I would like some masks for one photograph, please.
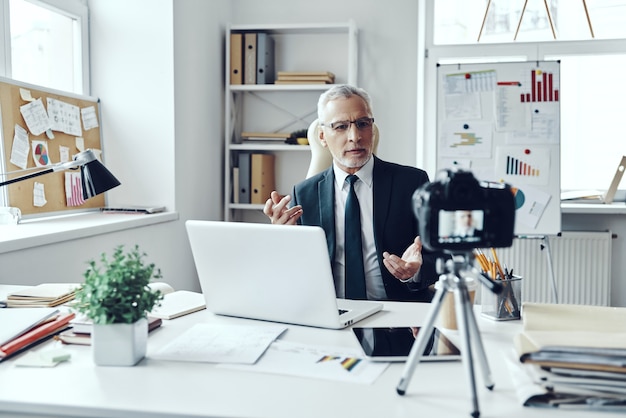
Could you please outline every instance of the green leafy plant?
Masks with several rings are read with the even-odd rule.
[[[89,261],[89,267],[84,274],[85,281],[76,292],[76,309],[92,320],[94,324],[103,324],[122,323],[131,324],[144,317],[152,310],[154,306],[158,306],[163,296],[160,291],[152,291],[148,285],[152,279],[158,279],[162,277],[160,270],[152,263],[146,264],[142,258],[147,255],[140,251],[138,245],[128,252],[124,252],[124,247],[121,245],[115,248],[111,260],[106,253],[101,253],[100,266],[93,260]]]

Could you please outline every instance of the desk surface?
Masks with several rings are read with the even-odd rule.
[[[141,417],[316,417],[464,417],[470,414],[470,396],[467,378],[461,362],[418,364],[405,396],[398,396],[396,388],[405,364],[394,363],[371,385],[338,382],[231,370],[217,367],[213,364],[161,361],[149,358],[151,354],[196,323],[205,322],[230,324],[255,322],[241,319],[216,316],[206,310],[162,323],[162,327],[150,334],[147,358],[134,367],[98,367],[92,363],[90,346],[65,345],[72,354],[71,360],[49,369],[15,367],[13,359],[0,364],[0,417]],[[495,383],[494,391],[488,391],[482,384],[481,376],[477,367],[477,383],[481,417],[572,417],[573,412],[526,408],[518,402],[505,359],[512,355],[511,339],[521,328],[519,321],[495,322],[476,315]],[[421,325],[429,309],[430,304],[387,302],[383,311],[359,323],[364,326],[392,326]],[[336,331],[289,325],[287,332],[280,338],[305,344],[357,347],[350,329]],[[576,417],[593,417],[593,413],[577,412]]]

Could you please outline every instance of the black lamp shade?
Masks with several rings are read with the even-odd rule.
[[[105,192],[121,184],[103,164],[99,160],[95,159],[85,164],[80,166],[83,197],[85,200]]]

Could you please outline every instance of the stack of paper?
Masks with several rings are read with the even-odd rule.
[[[19,291],[8,294],[7,299],[7,305],[9,308],[14,307],[52,307],[57,306],[74,299],[76,290],[80,285],[76,283],[44,283],[39,285],[25,288]]]
[[[613,409],[626,411],[626,326],[626,308],[618,308],[594,306],[524,303],[523,308],[524,331],[515,337],[515,347],[520,361],[523,365],[522,369],[539,390],[523,399],[524,404],[530,406],[546,406],[579,405],[584,408]]]

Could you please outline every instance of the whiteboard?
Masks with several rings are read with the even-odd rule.
[[[478,180],[510,183],[515,194],[516,212],[515,235],[556,235],[561,229],[560,196],[560,65],[558,61],[438,65],[437,106],[437,170],[456,167],[471,171]]]

